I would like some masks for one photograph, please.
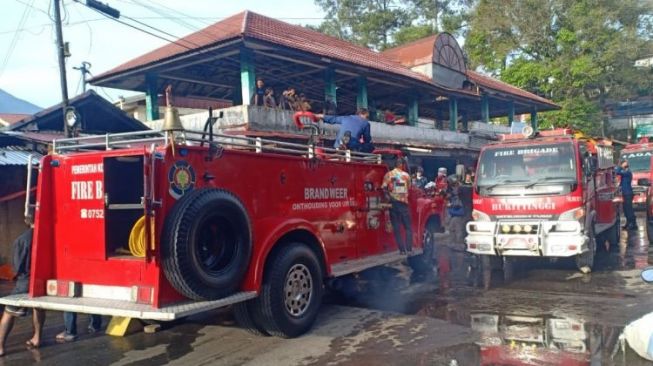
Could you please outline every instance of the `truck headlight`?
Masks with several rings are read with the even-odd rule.
[[[490,221],[490,216],[487,214],[481,211],[474,209],[472,213],[472,217],[474,221]]]
[[[562,213],[559,217],[560,222],[561,221],[579,221],[585,217],[585,212],[584,208],[580,207],[579,207]]]

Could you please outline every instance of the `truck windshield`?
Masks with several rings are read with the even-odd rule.
[[[477,186],[491,191],[494,187],[506,185],[520,185],[530,188],[540,185],[568,183],[576,183],[576,160],[572,144],[567,142],[554,144],[536,144],[516,146],[498,146],[486,148],[480,156],[477,174]]]
[[[651,156],[653,155],[653,151],[646,151],[628,152],[622,151],[621,156],[622,159],[627,159],[629,164],[630,170],[635,172],[650,171]]]

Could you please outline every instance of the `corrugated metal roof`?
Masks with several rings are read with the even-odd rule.
[[[27,165],[29,154],[33,155],[32,160],[32,164],[37,164],[43,156],[36,152],[26,149],[22,147],[5,147],[0,149],[0,166],[14,166]]]

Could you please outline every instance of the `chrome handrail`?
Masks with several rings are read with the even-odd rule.
[[[377,154],[357,152],[348,150],[341,150],[322,146],[318,155],[317,147],[311,144],[305,144],[251,137],[213,133],[213,141],[228,146],[247,149],[257,153],[280,153],[303,156],[314,158],[318,156],[322,158],[340,160],[348,162],[358,162],[382,164],[381,155]],[[147,131],[141,131],[68,138],[53,140],[53,149],[55,153],[61,153],[65,151],[86,150],[101,148],[108,150],[127,145],[161,142],[166,145],[171,142],[167,134],[176,132],[159,132],[151,130]],[[192,142],[208,142],[205,131],[185,130],[177,133],[185,143]],[[200,139],[193,136],[200,135]],[[149,135],[158,135],[153,137]]]

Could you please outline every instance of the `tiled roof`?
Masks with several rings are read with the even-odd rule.
[[[411,67],[432,62],[433,50],[435,40],[438,35],[433,35],[403,45],[385,50],[381,54],[386,57],[407,67]]]
[[[183,38],[176,42],[161,47],[125,63],[94,78],[93,83],[143,67],[170,60],[183,55],[200,52],[208,48],[233,39],[244,38],[254,39],[314,54],[322,57],[408,78],[431,85],[433,81],[427,76],[409,69],[412,66],[431,61],[435,35],[379,53],[358,45],[300,26],[284,22],[248,11],[244,11],[214,24]],[[552,102],[507,84],[471,71],[468,76],[481,86],[530,99],[536,102],[557,108]],[[468,93],[463,90],[454,90],[441,87],[441,89],[459,93]]]
[[[0,113],[0,119],[10,125],[18,122],[29,116],[29,114],[18,114]]]
[[[206,28],[181,39],[175,43],[168,44],[125,63],[96,77],[95,80],[100,80],[107,76],[143,66],[187,53],[194,52],[198,49],[238,37],[248,37],[312,53],[320,56],[350,63],[431,83],[429,78],[421,74],[414,72],[371,50],[331,36],[300,26],[291,24],[257,14],[249,11],[245,11],[216,23]],[[184,48],[181,44],[193,49]]]
[[[547,99],[519,88],[512,85],[468,69],[467,75],[470,80],[480,86],[502,92],[515,95],[524,98],[533,100],[550,106],[558,109],[558,105]]]

